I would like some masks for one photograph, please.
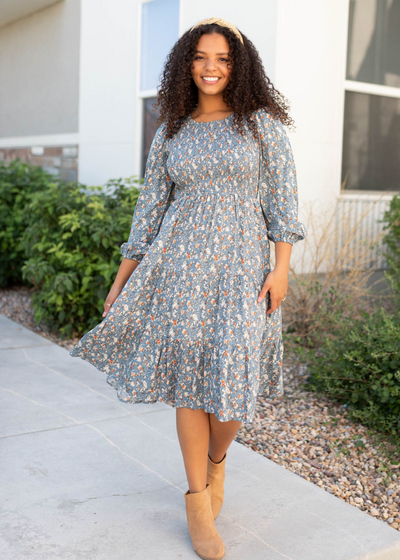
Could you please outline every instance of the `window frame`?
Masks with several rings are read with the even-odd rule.
[[[350,4],[350,0],[346,0],[345,5],[345,44],[344,49],[345,57],[343,67],[342,109],[341,110],[342,118],[341,135],[340,150],[341,150],[339,159],[340,163],[340,177],[342,176],[343,154],[344,126],[344,117],[345,97],[347,91],[351,92],[362,93],[370,95],[376,95],[386,97],[400,98],[400,87],[395,87],[351,80],[346,79],[347,70],[348,44],[348,33]],[[372,191],[360,189],[343,189],[340,183],[340,196],[344,197],[349,194],[353,199],[355,195],[359,195],[363,197],[368,194],[368,200],[380,198],[384,195],[392,197],[400,193],[397,191],[386,191],[380,190]]]

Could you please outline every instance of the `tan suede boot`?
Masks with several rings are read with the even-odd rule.
[[[211,506],[211,488],[209,483],[203,491],[190,494],[189,490],[184,494],[185,499],[188,527],[194,550],[198,556],[204,560],[219,560],[223,558],[225,553],[225,549],[224,544],[214,524]]]
[[[211,488],[211,504],[214,520],[218,515],[222,506],[224,498],[225,465],[226,461],[226,452],[223,460],[219,463],[214,463],[208,455],[208,461],[207,484],[210,484]]]

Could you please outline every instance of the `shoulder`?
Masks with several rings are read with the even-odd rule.
[[[263,128],[279,129],[283,128],[283,122],[278,118],[274,118],[268,109],[264,107],[261,107],[252,112],[252,117],[254,121]]]
[[[164,121],[156,130],[151,145],[151,151],[155,151],[159,153],[166,152],[170,140],[166,138],[166,124]]]
[[[252,115],[254,118],[261,119],[272,119],[272,116],[269,111],[266,107],[261,107],[253,111]]]
[[[268,139],[272,141],[278,142],[282,142],[287,141],[288,137],[285,127],[281,120],[278,118],[274,118],[270,112],[267,108],[261,107],[263,108],[259,108],[252,113],[253,119],[256,123],[262,140]]]
[[[164,142],[165,138],[166,130],[166,124],[164,121],[156,130],[154,137],[154,141],[159,142]]]

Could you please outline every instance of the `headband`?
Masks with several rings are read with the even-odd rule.
[[[230,29],[237,37],[240,41],[244,44],[242,36],[236,27],[231,23],[223,19],[216,17],[210,17],[212,18],[207,18],[202,20],[191,28],[190,32],[195,28],[200,25],[203,25],[215,23],[223,27],[226,27]]]

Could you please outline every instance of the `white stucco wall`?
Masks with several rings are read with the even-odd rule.
[[[289,99],[291,107],[290,113],[295,122],[296,130],[289,135],[296,163],[299,191],[299,218],[306,226],[308,233],[308,241],[297,244],[293,247],[291,263],[297,272],[311,272],[319,261],[319,272],[323,272],[334,264],[330,261],[336,250],[337,235],[335,231],[335,220],[332,216],[340,193],[345,66],[346,62],[347,20],[348,0],[305,0],[300,3],[295,0],[279,0],[276,58],[276,86]],[[325,256],[321,263],[322,252]]]
[[[4,146],[13,145],[16,138],[69,133],[76,133],[78,129],[79,69],[80,15],[80,0],[64,0],[6,25],[0,28],[0,137]]]
[[[280,0],[278,16],[278,35],[276,55],[276,85],[291,102],[291,115],[295,121],[296,131],[289,134],[295,155],[302,200],[324,199],[328,202],[340,193],[343,112],[347,25],[347,0],[305,0],[301,3],[294,0]]]
[[[137,129],[140,125],[137,119],[136,84],[137,60],[137,24],[138,4],[137,0],[81,0],[80,82],[79,119],[80,145],[79,172],[78,177],[81,182],[89,184],[102,184],[111,178],[126,177],[136,174],[136,159]]]

